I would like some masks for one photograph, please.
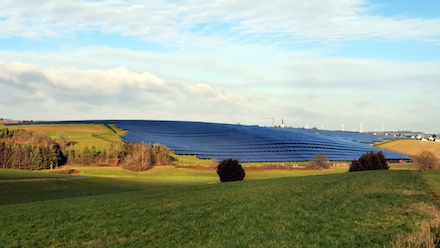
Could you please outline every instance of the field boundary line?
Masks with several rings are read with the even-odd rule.
[[[26,182],[30,182],[49,181],[59,181],[78,180],[90,178],[87,176],[79,176],[77,177],[56,178],[41,178],[23,179],[14,179],[6,180],[8,179],[2,180],[0,180],[0,183],[9,183]]]

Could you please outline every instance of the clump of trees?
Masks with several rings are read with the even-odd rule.
[[[137,144],[125,143],[127,144],[124,150],[124,154],[120,154],[120,158],[122,159],[122,167],[129,170],[134,171],[144,171],[149,169],[155,166],[162,166],[171,164],[171,160],[170,151],[167,147],[157,144],[153,145],[144,143]]]
[[[217,169],[217,174],[219,175],[221,183],[222,182],[241,181],[243,180],[245,176],[245,172],[238,160],[229,158],[231,159],[227,159],[223,160],[218,164]]]
[[[372,151],[364,154],[357,160],[352,161],[351,166],[350,164],[349,172],[361,171],[372,170],[388,170],[389,168],[388,164],[383,153],[380,151],[376,153]]]
[[[37,133],[20,129],[9,129],[5,128],[0,130],[0,168],[26,169],[33,170],[51,169],[68,164],[71,165],[84,165],[101,164],[117,166],[121,166],[126,169],[134,171],[143,171],[151,168],[157,165],[166,165],[171,164],[171,152],[167,147],[157,144],[153,145],[144,143],[136,144],[122,142],[118,143],[112,143],[108,148],[99,148],[86,146],[82,147],[76,146],[73,142],[69,142],[65,135],[60,134],[56,142],[44,133]]]
[[[439,160],[436,156],[432,151],[424,150],[419,152],[415,155],[411,157],[411,159],[415,164],[419,166],[419,169],[423,171],[430,170],[440,170],[440,164]]]
[[[53,141],[48,135],[29,132],[25,130],[4,130],[0,130],[0,168],[6,168],[25,169],[32,170],[51,169],[66,164],[67,159],[59,144]]]
[[[306,165],[306,168],[309,169],[317,170],[328,169],[330,168],[330,164],[329,160],[326,155],[322,154],[316,154],[313,160],[309,161],[308,165]]]

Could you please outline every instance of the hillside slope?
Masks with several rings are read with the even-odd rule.
[[[213,158],[220,160],[231,158],[237,159],[243,162],[292,162],[313,160],[315,155],[320,154],[326,155],[329,160],[336,161],[349,161],[359,158],[362,154],[372,151],[376,152],[382,151],[388,160],[410,159],[408,155],[385,150],[365,144],[384,139],[380,137],[363,133],[309,130],[301,128],[282,128],[254,126],[199,122],[177,121],[129,120],[89,120],[87,121],[65,121],[32,123],[32,125],[69,125],[102,124],[106,125],[113,124],[127,132],[123,137],[124,141],[135,143],[148,143],[165,145],[179,155],[194,155],[205,160]]]
[[[396,140],[392,141],[389,141],[377,144],[376,146],[380,148],[411,155],[414,155],[421,151],[425,150],[432,151],[436,156],[440,158],[440,143],[438,142],[421,141],[413,140]]]

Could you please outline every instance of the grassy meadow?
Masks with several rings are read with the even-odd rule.
[[[121,135],[125,134],[125,131],[118,128],[112,124],[43,124],[36,125],[26,125],[8,126],[0,125],[0,128],[17,129],[24,129],[30,131],[46,133],[53,139],[56,140],[59,138],[60,134],[65,135],[67,139],[80,147],[88,146],[103,147],[108,147],[112,142],[116,142],[121,141]]]
[[[66,176],[60,174],[50,173],[46,171],[37,171],[23,170],[5,169],[1,169],[0,167],[0,180],[6,180],[23,179],[27,179],[48,178],[61,178]]]
[[[147,172],[137,173],[123,171],[118,168],[84,168],[77,168],[86,179],[77,180],[0,183],[0,244],[4,247],[306,247],[388,247],[400,237],[418,232],[421,223],[433,217],[419,210],[419,206],[436,206],[437,202],[430,192],[431,188],[425,183],[423,174],[417,171],[398,170],[346,173],[307,175],[292,171],[283,178],[275,178],[269,173],[265,180],[256,180],[257,176],[248,173],[254,180],[230,183],[220,183],[214,171],[199,171],[169,167],[157,168]],[[9,174],[9,170],[0,170],[0,174]]]

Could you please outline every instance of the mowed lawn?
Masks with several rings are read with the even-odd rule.
[[[46,181],[26,183],[0,183],[0,214],[0,247],[388,247],[398,237],[408,235],[418,230],[422,221],[432,218],[420,211],[420,206],[437,206],[437,201],[432,195],[430,186],[424,183],[424,174],[417,171],[397,170],[315,175],[259,180],[251,171],[247,174],[255,180],[219,184],[217,175],[211,171],[198,171],[165,167],[142,173],[120,171],[116,174],[115,168],[83,168],[83,175],[88,175],[88,179],[60,181]],[[25,192],[32,192],[32,199],[10,200]],[[59,196],[48,200],[49,195]]]

